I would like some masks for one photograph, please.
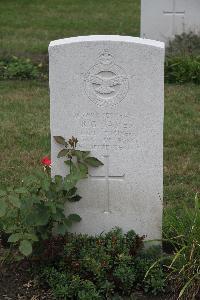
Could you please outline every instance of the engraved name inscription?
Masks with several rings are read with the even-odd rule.
[[[133,116],[128,113],[115,113],[107,112],[109,113],[93,112],[90,113],[86,112],[75,113],[74,117],[80,130],[79,135],[80,147],[88,147],[95,150],[121,150],[129,147],[130,143],[135,139],[135,129]]]

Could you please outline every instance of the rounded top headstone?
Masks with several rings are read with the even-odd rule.
[[[136,37],[127,36],[113,35],[90,35],[88,36],[82,36],[66,38],[55,40],[50,42],[49,47],[50,48],[55,46],[59,46],[67,44],[85,42],[98,42],[106,41],[117,42],[134,43],[152,46],[154,47],[163,48],[165,47],[165,44],[162,42],[157,41],[149,39],[142,38]]]

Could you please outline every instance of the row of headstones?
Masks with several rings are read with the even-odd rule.
[[[67,139],[73,135],[78,138],[80,150],[91,150],[93,155],[103,161],[104,165],[90,172],[88,179],[84,180],[79,186],[80,193],[83,197],[79,203],[68,204],[66,213],[72,212],[80,214],[82,221],[72,227],[71,231],[93,234],[107,231],[116,226],[122,227],[125,231],[132,229],[142,235],[147,235],[147,239],[160,239],[162,232],[162,201],[163,179],[163,132],[164,98],[164,43],[147,39],[117,36],[88,36],[63,39],[51,42],[49,48],[50,84],[51,114],[51,131],[52,141],[51,146],[52,164],[52,176],[59,174],[63,176],[67,173],[62,159],[57,158],[59,147],[52,137],[60,135]],[[186,9],[185,7],[181,13],[171,0],[172,7],[163,5],[170,1],[162,0],[142,0],[142,13],[152,15],[158,8],[168,18],[172,12],[181,15]],[[187,4],[200,1],[189,0],[182,2]],[[146,36],[148,35],[143,22],[142,27]],[[161,28],[161,18],[156,27]],[[155,7],[154,2],[161,3]],[[148,25],[147,29],[154,28]]]

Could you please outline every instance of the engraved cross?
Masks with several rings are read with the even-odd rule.
[[[106,195],[104,205],[104,213],[109,213],[111,212],[110,207],[110,181],[116,180],[123,181],[125,174],[121,175],[122,176],[118,175],[114,176],[109,175],[110,173],[109,167],[110,169],[109,162],[109,155],[104,155],[103,157],[105,158],[104,162],[105,170],[105,175],[98,176],[94,175],[90,175],[91,178],[93,179],[93,178],[97,180],[104,180],[106,185],[105,190],[106,188]]]
[[[176,10],[176,0],[173,0],[173,6],[172,10],[169,10],[163,11],[163,14],[167,16],[172,16],[172,27],[173,32],[172,32],[174,36],[176,33],[176,18],[177,16],[181,16],[184,17],[185,15],[185,11],[181,10]]]

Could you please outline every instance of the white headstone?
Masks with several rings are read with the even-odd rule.
[[[137,38],[117,36],[88,36],[63,39],[51,42],[49,47],[50,69],[51,126],[51,136],[63,135],[66,139],[72,136],[78,137],[80,150],[91,150],[92,155],[104,162],[104,166],[90,170],[90,176],[79,185],[79,191],[83,199],[67,207],[67,211],[78,213],[82,218],[81,222],[73,225],[72,231],[93,234],[107,231],[116,226],[122,227],[124,231],[133,229],[140,234],[145,234],[150,239],[161,238],[162,210],[163,169],[163,83],[164,43]],[[61,159],[57,159],[57,154],[60,149],[52,137],[51,151],[53,164],[52,169],[52,175],[59,174],[64,176],[66,172],[66,167]]]
[[[141,0],[141,37],[146,38],[162,41],[166,42],[172,39],[177,35],[184,33],[195,32],[193,33],[200,34],[200,0]]]

